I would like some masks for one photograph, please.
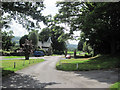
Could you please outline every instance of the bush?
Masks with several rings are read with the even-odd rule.
[[[12,52],[14,53],[10,53],[10,56],[24,56],[24,52]]]
[[[3,56],[10,56],[10,51],[6,51],[2,50],[0,52],[1,52]]]
[[[57,51],[59,50],[55,51],[54,50],[53,54],[57,54],[60,55],[64,54],[64,51]]]

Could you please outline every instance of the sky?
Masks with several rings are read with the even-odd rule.
[[[55,3],[57,3],[55,2],[59,0],[44,0],[45,7],[46,7],[42,12],[42,14],[46,16],[51,14],[53,17],[57,12],[58,14],[58,7],[56,7]],[[13,30],[14,34],[12,35],[17,36],[25,36],[23,35],[28,34],[27,30],[25,28],[24,29],[22,25],[17,23],[13,20],[10,22],[12,22],[10,26],[12,27],[8,30]],[[71,44],[78,44],[79,41],[77,40],[78,41],[74,40],[69,40],[67,41]],[[80,31],[76,32],[75,31],[73,36],[80,36]],[[42,23],[40,23],[40,25],[41,29],[45,27],[47,27]],[[68,27],[67,27],[68,29],[70,28]]]

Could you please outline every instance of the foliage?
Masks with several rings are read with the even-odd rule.
[[[110,90],[116,90],[114,89],[119,90],[120,90],[120,81],[118,82],[117,82],[110,86]]]
[[[19,43],[20,43],[20,47],[24,48],[23,47],[22,43],[23,44],[24,44],[26,39],[29,40],[31,40],[35,51],[35,49],[37,49],[38,42],[39,38],[38,35],[38,31],[36,30],[32,30],[31,33],[30,31],[28,35],[24,35],[24,36],[20,38]]]
[[[41,32],[39,34],[39,41],[43,41],[42,42],[49,40],[48,39],[51,35],[50,29],[48,28],[43,28]]]
[[[119,27],[120,29],[120,18],[119,16],[120,12],[119,10],[120,6],[120,2],[113,2],[115,3],[109,2],[58,2],[57,6],[59,6],[59,14],[57,14],[54,19],[60,23],[64,23],[69,25],[70,29],[70,32],[72,35],[73,31],[81,30],[84,33],[82,37],[82,39],[86,40],[87,37],[89,39],[89,43],[92,48],[93,48],[95,53],[112,54],[116,53],[120,51],[120,38],[119,36],[120,32]]]
[[[87,42],[84,42],[83,46],[83,50],[84,52],[88,52],[88,47]]]
[[[30,32],[29,31],[28,39],[31,40],[32,40],[32,44],[34,45],[34,49],[36,49],[38,44],[39,37],[38,36],[38,31],[34,30]]]
[[[37,23],[42,21],[46,24],[47,24],[46,22],[46,18],[42,15],[41,11],[45,8],[43,2],[2,2],[2,4],[1,9],[3,14],[5,13],[9,13],[9,16],[8,20],[11,21],[13,19],[17,21],[19,23],[23,25],[23,28],[24,26],[27,30],[31,30],[31,28],[40,28],[39,23]],[[37,20],[37,22],[35,23],[31,20],[30,19],[30,18],[34,20]]]
[[[45,60],[43,59],[31,59],[29,60],[1,60],[0,63],[2,63],[2,69],[3,67],[2,74],[4,76],[9,74],[8,70],[9,71],[13,72],[12,71],[14,72],[18,70],[20,70],[26,67],[33,65],[37,63],[43,62]],[[14,68],[14,61],[16,64],[16,68]],[[30,61],[30,65],[29,63]]]
[[[13,34],[13,31],[5,32],[7,31],[0,31],[2,35],[2,48],[3,50],[7,50],[7,51],[11,49],[15,44],[16,43],[12,42],[12,38],[15,37],[11,34]]]
[[[83,50],[83,42],[81,41],[79,41],[77,49],[81,51]]]
[[[53,26],[52,24],[52,26],[48,28],[44,28],[40,33],[39,36],[39,40],[42,41],[47,41],[49,37],[51,37],[52,43],[53,52],[54,51],[58,51],[56,50],[60,51],[64,51],[66,48],[65,40],[62,36],[64,35],[64,33],[63,29],[64,31],[63,27],[58,26],[54,24]]]
[[[93,54],[91,53],[93,50],[89,44],[90,43],[84,42],[83,47],[83,51],[89,53]]]
[[[82,59],[84,58],[78,59],[72,59],[64,60],[60,60],[61,64],[59,63],[56,64],[56,68],[61,70],[70,71],[78,70],[82,71],[87,70],[96,70],[105,69],[109,69],[118,68],[118,66],[119,68],[118,63],[120,63],[119,59],[120,57],[119,56],[115,57],[117,56],[109,56],[106,55],[102,56],[98,56],[90,58]],[[79,66],[77,70],[76,65],[78,62],[78,66]]]
[[[29,55],[33,52],[33,48],[32,41],[30,41],[26,39],[24,44],[22,44],[23,46],[23,48],[22,48],[24,52],[25,56],[25,60],[29,60]]]
[[[22,43],[23,44],[24,44],[26,39],[28,39],[28,35],[25,35],[21,37],[19,41],[20,47],[23,47]]]

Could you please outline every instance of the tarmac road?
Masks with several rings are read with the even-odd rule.
[[[55,67],[56,63],[61,59],[61,56],[47,56],[43,58],[45,59],[45,61],[41,63],[34,65],[18,71],[14,74],[8,77],[4,77],[2,81],[3,81],[2,86],[4,88],[109,88],[109,86],[118,80],[118,73],[114,71],[108,70],[102,70],[84,71],[64,71],[56,70]]]

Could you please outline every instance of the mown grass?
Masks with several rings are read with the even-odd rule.
[[[5,56],[7,57],[3,57],[6,58],[25,58],[25,56]]]
[[[54,54],[52,55],[50,56],[60,56],[62,55]]]
[[[80,51],[76,51],[76,55],[81,55],[79,54],[83,55],[85,54],[80,54],[84,52]],[[74,51],[67,51],[67,53],[73,55],[74,53]]]
[[[98,56],[90,58],[85,58],[77,59],[73,59],[59,60],[61,61],[56,64],[56,68],[59,70],[72,71],[81,70],[79,71],[88,70],[94,70],[107,69],[118,68],[118,64],[120,63],[120,55],[119,57],[109,56],[103,55],[105,56]],[[77,68],[77,64],[78,62],[78,66]]]
[[[120,90],[120,81],[118,82],[117,82],[110,86],[110,90]]]
[[[12,73],[18,70],[20,70],[26,67],[30,66],[34,64],[39,63],[44,61],[44,59],[35,59],[25,60],[22,59],[18,60],[1,60],[0,63],[2,63],[1,67],[2,69],[2,76],[4,76],[12,72]],[[14,64],[15,62],[15,66],[14,68]]]

